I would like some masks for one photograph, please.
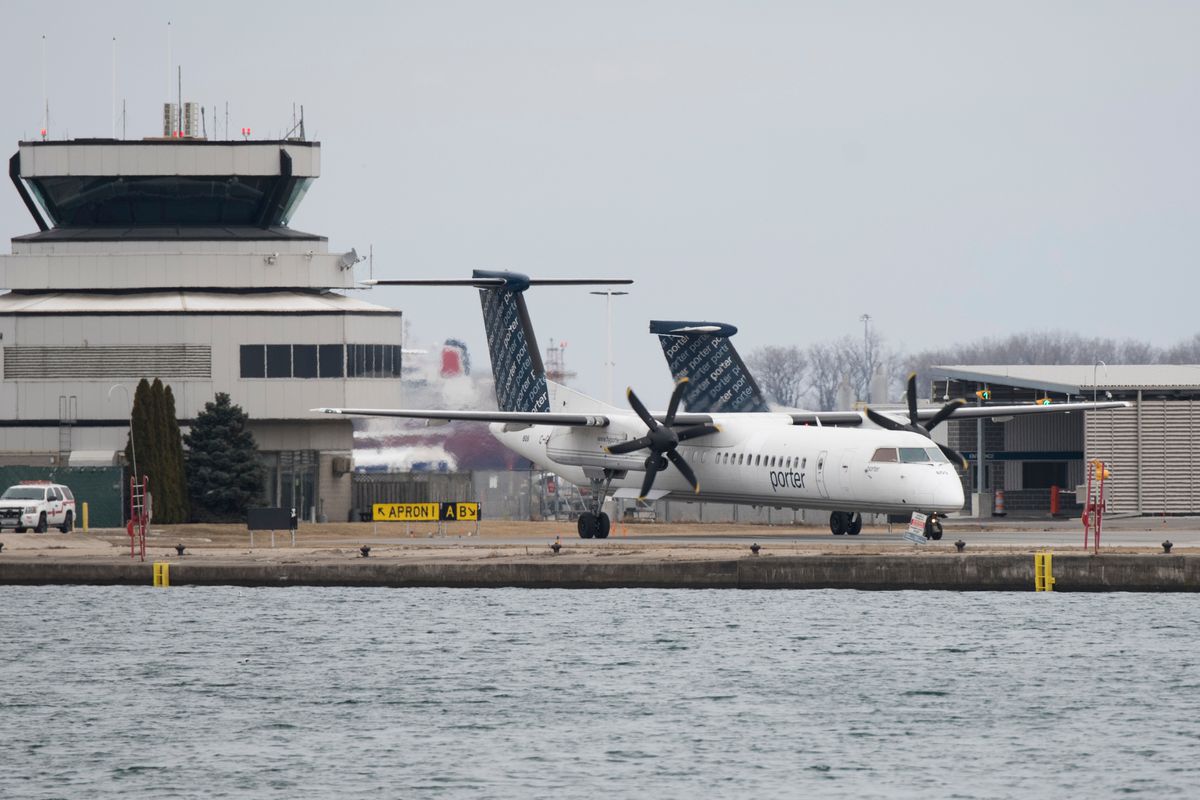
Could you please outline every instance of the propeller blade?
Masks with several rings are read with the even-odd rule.
[[[659,423],[651,416],[646,408],[638,398],[631,388],[627,388],[627,398],[632,408],[642,421],[653,431],[659,427]]]
[[[908,408],[910,425],[918,425],[917,404],[917,373],[913,372],[908,375],[906,396]]]
[[[658,469],[659,458],[654,458],[652,463],[649,467],[648,465],[638,499],[643,501],[649,493],[653,485]]]
[[[957,408],[965,405],[965,400],[960,399],[956,399],[943,405],[936,415],[928,421],[921,424],[928,432],[951,416]]]
[[[624,454],[648,447],[650,443],[650,436],[643,436],[643,437],[625,442],[618,443],[604,448],[607,453],[614,455],[620,455]]]
[[[896,420],[881,414],[868,407],[865,412],[868,418],[877,425],[888,430],[897,430],[906,429],[906,426]]]
[[[668,409],[664,421],[667,426],[673,425],[675,416],[683,394],[689,380],[686,376],[680,378],[677,382],[670,399]]]
[[[692,487],[695,493],[699,493],[699,485],[695,475],[691,468],[679,453],[675,450],[671,450],[666,453],[667,458],[671,461]]]
[[[677,440],[681,442],[701,436],[720,432],[721,428],[717,425],[708,423],[692,426],[676,432]]]
[[[967,461],[959,452],[945,445],[937,445],[944,455],[961,470],[967,470]]]

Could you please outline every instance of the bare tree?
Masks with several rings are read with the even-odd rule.
[[[768,401],[789,407],[798,407],[803,393],[804,377],[807,360],[804,352],[798,346],[764,346],[750,353],[747,361]]]
[[[1200,364],[1200,334],[1196,334],[1189,340],[1185,340],[1169,348],[1163,352],[1161,359],[1162,363],[1175,364]]]
[[[847,336],[842,339],[831,342],[819,342],[812,345],[807,349],[808,375],[808,388],[817,410],[828,411],[836,409],[838,386],[847,371],[844,351],[851,345]]]

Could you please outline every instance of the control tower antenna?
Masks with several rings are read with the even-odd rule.
[[[49,120],[49,105],[47,91],[47,65],[46,50],[47,45],[45,33],[42,36],[42,84],[43,106],[43,118],[40,133],[41,138],[45,140],[48,134]]]
[[[166,35],[166,85],[165,102],[170,105],[171,97],[171,22],[168,20]],[[168,130],[167,135],[171,135]],[[171,124],[170,128],[175,127]]]

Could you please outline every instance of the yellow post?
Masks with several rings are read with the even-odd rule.
[[[170,586],[169,575],[169,562],[155,562],[153,565],[153,586],[165,588]]]
[[[1052,573],[1052,553],[1048,552],[1037,552],[1035,556],[1035,591],[1039,592],[1044,591],[1053,591],[1055,580]]]
[[[85,500],[82,504],[82,526],[83,532],[87,532],[89,527],[88,504]]]

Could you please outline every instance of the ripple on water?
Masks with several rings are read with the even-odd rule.
[[[198,588],[168,592],[116,587],[0,587],[0,784],[13,797],[253,797],[274,794],[355,797],[555,796],[760,796],[1004,798],[1048,795],[1190,797],[1200,778],[1200,676],[1192,642],[1200,615],[1191,597],[1171,595],[1076,595],[814,592],[275,589]]]

